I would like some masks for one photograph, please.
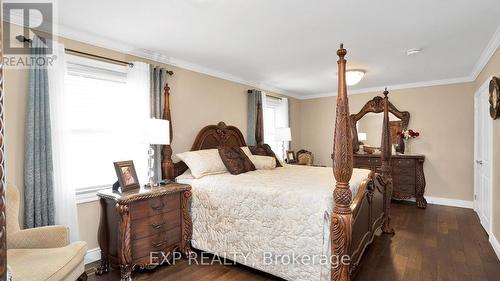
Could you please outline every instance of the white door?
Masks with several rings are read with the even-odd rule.
[[[475,123],[475,146],[474,169],[474,208],[480,219],[482,225],[489,235],[491,228],[492,186],[491,181],[492,169],[492,120],[489,115],[489,78],[475,94],[474,99]]]

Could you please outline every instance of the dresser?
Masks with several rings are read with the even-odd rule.
[[[191,186],[182,184],[172,183],[162,186],[132,190],[121,193],[110,189],[99,191],[97,194],[100,199],[101,213],[98,235],[98,240],[101,251],[101,264],[97,272],[99,275],[109,272],[109,266],[120,267],[121,281],[131,280],[132,271],[136,268],[151,269],[166,262],[170,262],[174,254],[179,252],[186,256],[190,251],[190,243],[192,231],[192,222],[189,213],[189,202],[191,198]]]
[[[392,198],[398,200],[415,198],[419,208],[426,208],[427,203],[424,197],[425,189],[425,178],[423,166],[425,159],[425,155],[399,154],[397,155],[393,155],[391,164],[392,168],[393,188]],[[381,162],[380,154],[354,154],[354,167],[369,169],[376,172],[380,172]]]

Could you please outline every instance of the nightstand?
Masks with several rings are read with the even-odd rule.
[[[97,194],[100,199],[101,213],[98,235],[98,240],[101,251],[101,265],[98,270],[97,274],[108,273],[110,265],[120,268],[122,281],[131,280],[131,273],[136,268],[151,269],[166,261],[163,257],[171,257],[174,252],[179,251],[186,257],[190,252],[190,243],[192,232],[192,223],[189,211],[189,202],[191,198],[191,186],[183,184],[172,183],[162,186],[147,188],[143,187],[139,189],[122,192],[114,192],[110,189],[99,191]]]

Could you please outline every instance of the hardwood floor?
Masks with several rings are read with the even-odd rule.
[[[398,203],[392,203],[393,224],[396,231],[396,236],[383,236],[377,237],[373,244],[368,248],[355,280],[392,281],[401,280],[416,281],[448,280],[452,281],[466,280],[477,281],[488,280],[495,281],[500,280],[500,263],[488,241],[488,237],[480,225],[477,215],[471,209],[466,209],[433,205],[429,204],[426,210],[417,209],[414,204]],[[163,266],[155,270],[133,273],[134,280],[166,281],[215,280],[221,281],[244,280],[282,280],[270,275],[239,265],[226,266],[222,265],[203,266],[199,265],[189,265],[187,261],[182,261],[173,266]],[[90,275],[88,281],[119,280],[119,273],[117,269],[105,275],[101,276]],[[90,267],[96,264],[92,264],[87,267],[91,271]]]

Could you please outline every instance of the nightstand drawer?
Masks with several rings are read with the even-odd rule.
[[[136,220],[132,220],[131,225],[132,239],[134,240],[139,239],[166,231],[181,225],[181,214],[180,209],[176,210],[164,213],[146,218]]]
[[[395,166],[405,168],[414,168],[415,166],[415,161],[411,159],[396,159],[395,161],[394,159],[392,164]]]
[[[171,246],[179,243],[181,239],[181,231],[180,227],[176,227],[176,228],[166,231],[150,236],[140,239],[132,241],[132,251],[133,259],[149,256],[151,252],[159,252],[163,251],[167,249]]]
[[[180,209],[180,192],[160,197],[156,197],[149,199],[138,201],[131,203],[131,219],[133,220],[148,217],[178,209]]]

